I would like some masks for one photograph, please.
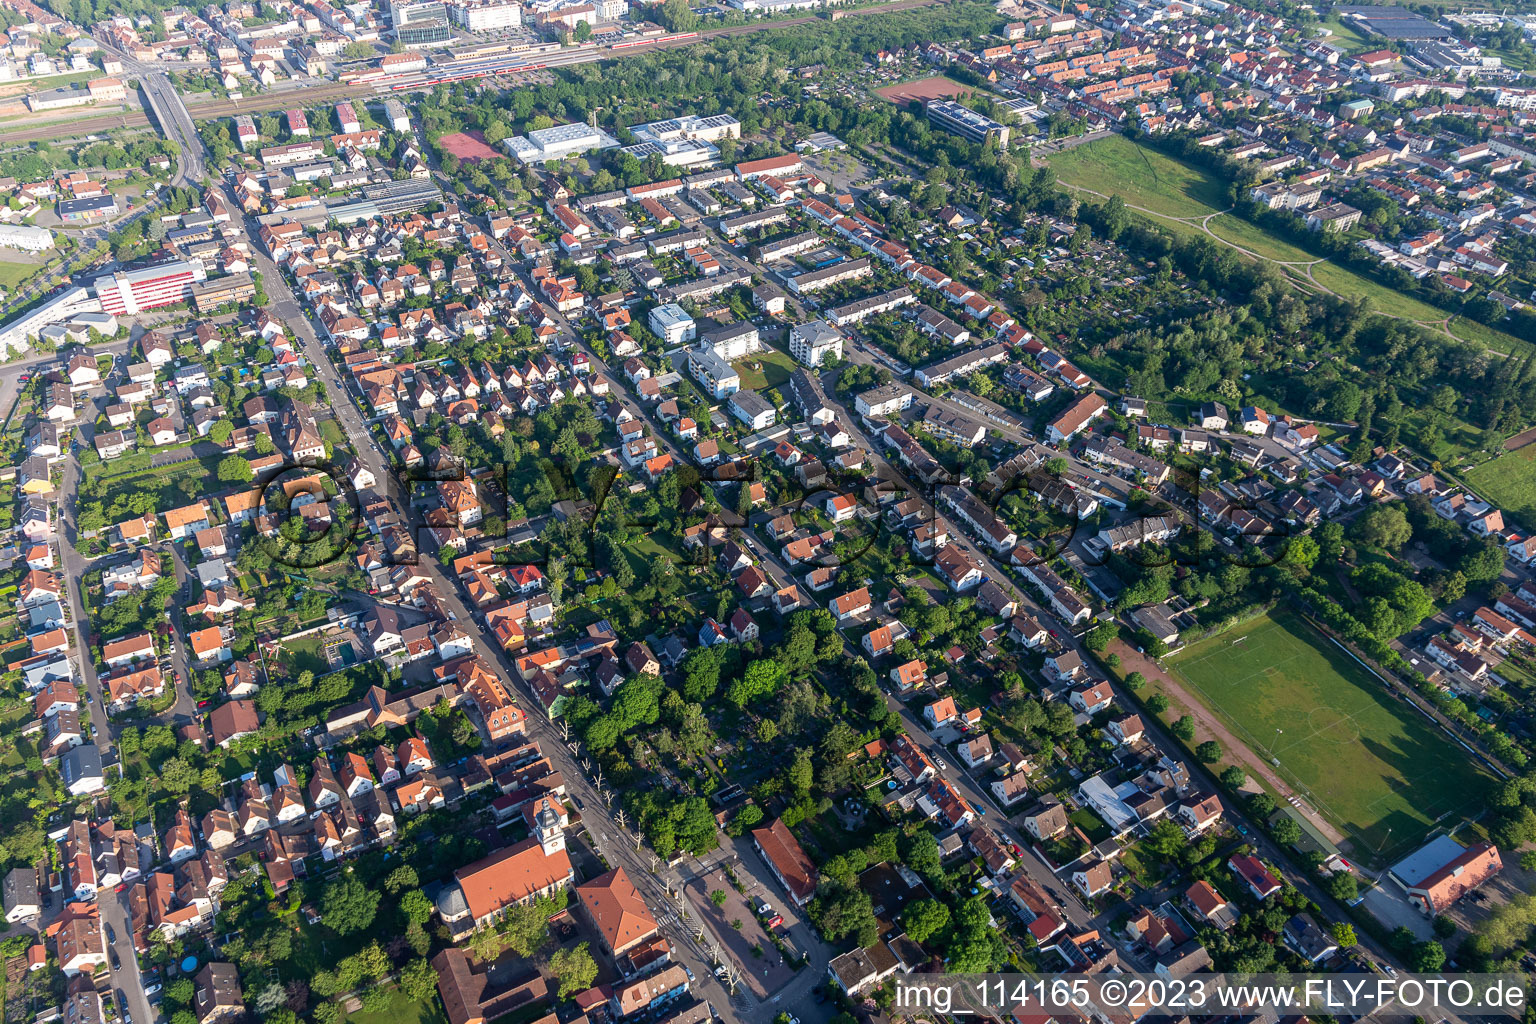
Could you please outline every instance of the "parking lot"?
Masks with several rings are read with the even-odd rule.
[[[774,894],[764,893],[760,886],[748,886],[748,895],[738,892],[722,871],[716,871],[693,880],[686,887],[687,897],[712,938],[739,973],[743,985],[759,1000],[765,999],[782,988],[794,978],[796,971],[786,964],[753,909],[759,899],[765,898],[777,911],[783,901]],[[716,891],[725,893],[725,902],[718,907],[710,897]]]

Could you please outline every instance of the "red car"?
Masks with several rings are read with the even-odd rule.
[[[198,700],[197,705],[196,705],[198,709],[202,709],[207,707],[211,702],[209,699]]]
[[[127,887],[127,883],[121,883],[115,888],[115,892],[119,894],[125,891]]]

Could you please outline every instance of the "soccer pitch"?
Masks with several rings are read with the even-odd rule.
[[[1280,610],[1197,644],[1169,659],[1170,670],[1264,761],[1278,760],[1282,775],[1327,818],[1354,841],[1354,856],[1380,860],[1416,844],[1435,820],[1468,812],[1483,803],[1492,777],[1428,720],[1393,697],[1363,667],[1292,613]]]

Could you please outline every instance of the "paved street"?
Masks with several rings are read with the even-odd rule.
[[[447,576],[437,558],[427,557],[419,564],[432,580],[446,610],[470,633],[476,650],[511,692],[522,692],[528,699],[530,736],[537,740],[565,779],[569,794],[579,801],[590,839],[611,865],[624,866],[652,909],[662,916],[667,908],[682,915],[663,926],[679,960],[694,971],[696,993],[720,1006],[735,1005],[738,1015],[765,1023],[782,1008],[775,1004],[745,1005],[746,996],[738,996],[736,1004],[713,975],[713,963],[673,893],[679,890],[676,870],[655,864],[648,850],[641,849],[618,824],[598,790],[563,737],[563,733],[538,710],[542,706],[525,686],[499,645],[486,637],[460,596],[457,581]],[[264,277],[271,311],[293,329],[331,397],[331,405],[343,432],[398,508],[409,509],[409,502],[366,428],[366,423],[325,352],[324,347],[278,268],[264,254],[257,254],[255,264]],[[811,963],[799,977],[820,980],[825,968],[825,958]],[[803,1020],[816,1020],[807,982],[803,992],[807,1006],[799,1014]],[[819,943],[803,943],[801,947],[814,955],[821,951]]]
[[[76,546],[78,539],[76,516],[80,468],[76,458],[67,458],[62,465],[58,505],[57,542],[66,591],[65,598],[71,620],[72,654],[80,671],[88,701],[81,718],[90,722],[93,741],[107,762],[113,762],[116,730],[105,714],[104,695],[89,647],[90,624],[82,597],[81,582],[90,567],[120,561],[122,556],[107,556],[93,561],[82,555]],[[127,894],[104,891],[98,898],[104,924],[113,926],[120,967],[111,971],[112,991],[125,994],[134,1024],[148,1024],[156,1017],[144,993],[136,957],[130,945],[131,924],[127,908]],[[0,367],[0,408],[8,408],[17,397],[19,376],[44,372],[61,361],[59,356],[49,352]],[[176,721],[190,720],[191,699],[183,689],[170,713]],[[110,354],[118,360],[131,348],[127,340],[97,346],[91,351]],[[87,433],[95,414],[95,398],[87,397],[87,412],[77,425]]]

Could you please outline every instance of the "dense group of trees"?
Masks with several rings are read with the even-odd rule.
[[[45,179],[61,171],[76,169],[143,169],[151,159],[162,156],[175,160],[180,148],[175,142],[151,137],[144,137],[125,141],[103,142],[65,146],[46,140],[19,147],[0,155],[0,173],[24,181]]]
[[[1160,401],[1216,397],[1235,405],[1255,401],[1352,427],[1351,455],[1368,456],[1370,448],[1412,442],[1433,459],[1450,457],[1447,435],[1460,419],[1481,430],[1480,445],[1496,451],[1505,435],[1536,418],[1536,363],[1489,353],[1483,347],[1403,321],[1376,316],[1368,303],[1298,293],[1272,265],[1242,261],[1233,251],[1208,239],[1176,240],[1159,230],[1131,223],[1114,236],[1157,259],[1161,274],[1176,268],[1235,300],[1164,329],[1136,328],[1092,345],[1090,357],[1110,356],[1126,368],[1125,390]],[[1110,202],[1081,208],[1084,220],[1103,231]]]

